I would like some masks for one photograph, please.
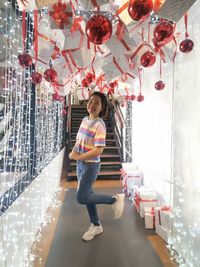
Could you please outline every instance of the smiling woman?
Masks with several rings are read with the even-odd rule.
[[[107,104],[107,99],[105,95],[99,92],[94,92],[90,97],[87,106],[87,110],[90,115],[84,118],[83,119],[79,129],[76,139],[76,143],[72,151],[69,155],[69,158],[72,159],[77,160],[77,174],[78,182],[77,197],[77,201],[81,204],[86,205],[87,209],[90,219],[91,224],[88,230],[83,236],[83,240],[88,241],[92,240],[94,236],[102,233],[103,229],[100,223],[99,217],[97,211],[96,204],[111,204],[114,209],[114,217],[117,219],[121,217],[122,215],[124,204],[124,194],[117,194],[113,196],[109,195],[105,195],[99,194],[94,193],[92,187],[98,176],[100,168],[100,153],[101,155],[105,146],[106,128],[105,124],[101,117],[106,114]]]

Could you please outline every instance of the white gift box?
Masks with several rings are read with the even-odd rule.
[[[119,55],[123,54],[128,51],[133,50],[137,45],[134,39],[130,38],[127,32],[125,32],[122,40],[119,40],[117,36],[115,35],[110,38],[105,44],[112,54],[114,56],[118,58],[119,56]]]
[[[52,42],[47,39],[44,38],[40,36],[38,36],[38,58],[42,63],[47,64],[48,64],[51,58],[52,54],[54,50],[55,44],[55,42]]]
[[[145,217],[145,228],[148,229],[154,229],[155,227],[155,212],[154,208],[150,207],[145,207],[144,210],[145,214],[144,219]]]
[[[46,7],[51,7],[52,5],[57,3],[59,1],[57,0],[35,0],[36,3],[39,10],[40,9]],[[67,0],[62,0],[63,3],[67,3],[69,1]]]
[[[155,225],[156,233],[167,243],[169,242],[170,232],[169,230],[165,228],[158,224]]]
[[[129,70],[129,67],[128,60],[124,57],[123,56],[118,58],[113,57],[113,59],[111,63],[102,67],[103,72],[104,71],[106,78],[107,81],[109,82],[113,80],[118,77],[120,77],[124,74]]]
[[[85,100],[89,99],[89,88],[81,88],[77,90],[77,95],[79,100]]]
[[[172,220],[172,214],[173,214],[171,210],[162,210],[162,207],[156,207],[155,209],[156,223],[169,230],[171,228]]]
[[[67,50],[78,49],[82,47],[85,43],[84,41],[86,41],[86,40],[85,36],[81,30],[76,31],[72,33],[71,32],[67,30],[63,30],[63,32],[65,36],[65,41],[64,45],[63,50]]]
[[[110,2],[110,0],[97,0],[93,1],[89,0],[80,0],[79,2],[81,6],[81,8],[82,6],[84,10],[94,10],[94,9]],[[73,0],[72,2],[77,2]],[[95,4],[96,2],[96,6]]]
[[[95,54],[94,50],[86,48],[87,47],[83,47],[81,48],[76,51],[69,53],[71,61],[73,61],[75,64],[76,65],[80,67],[85,67],[90,65],[95,56]]]

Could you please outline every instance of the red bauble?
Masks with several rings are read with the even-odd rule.
[[[108,94],[114,94],[114,88],[110,87],[108,90]]]
[[[32,81],[34,84],[40,84],[42,81],[42,75],[40,73],[36,72],[31,75]]]
[[[126,101],[129,101],[130,99],[129,95],[127,95],[124,97]]]
[[[156,82],[155,85],[155,89],[158,90],[163,90],[165,87],[165,83],[162,81],[160,80]]]
[[[123,107],[125,107],[125,103],[123,101],[120,106]]]
[[[130,95],[130,100],[133,101],[137,98],[136,97],[135,95]]]
[[[20,54],[18,57],[19,65],[22,67],[30,67],[32,64],[32,57],[28,54],[24,53],[26,54]]]
[[[166,20],[161,20],[157,26],[155,27],[154,32],[154,37],[157,42],[161,42],[168,38],[172,36],[174,32],[174,28],[172,23],[170,21]]]
[[[154,53],[149,51],[145,52],[141,57],[140,62],[141,60],[141,65],[144,67],[149,67],[153,65],[156,61],[156,57]]]
[[[51,69],[47,69],[44,73],[44,77],[46,81],[51,82],[55,82],[57,79],[57,72],[53,69],[49,68]]]
[[[95,77],[92,73],[87,73],[86,77],[85,78],[86,82],[89,84],[90,84],[94,81]]]
[[[100,15],[95,15],[90,18],[86,24],[86,34],[90,42],[100,45],[104,43],[111,37],[112,33],[112,24],[110,20],[106,17],[102,15],[98,14]]]
[[[129,2],[128,11],[129,14],[132,19],[137,21],[139,20],[143,20],[147,18],[150,14],[153,9],[153,4],[152,0],[132,0]]]
[[[144,100],[144,96],[140,94],[137,96],[137,100],[138,102],[142,102]]]
[[[84,79],[81,81],[82,87],[88,87],[89,86],[86,80],[87,79]]]
[[[53,99],[53,100],[63,102],[64,100],[64,96],[61,96],[57,93],[55,93],[52,95]]]
[[[193,50],[194,45],[193,41],[189,39],[186,39],[182,41],[179,46],[180,51],[184,53],[188,53]]]

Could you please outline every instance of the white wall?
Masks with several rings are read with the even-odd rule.
[[[64,152],[64,148],[43,170],[28,187],[17,199],[12,205],[0,218],[0,267],[18,267],[29,266],[26,257],[29,249],[30,249],[42,222],[44,222],[47,209],[52,203],[53,198],[55,197],[55,193],[58,189],[61,176]]]

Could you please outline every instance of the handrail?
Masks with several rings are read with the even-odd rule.
[[[112,123],[114,130],[114,131],[118,145],[118,148],[120,155],[121,160],[124,161],[124,144],[123,129],[125,125],[125,121],[122,113],[119,107],[111,95],[111,102],[109,102],[109,105],[111,117]],[[119,128],[118,125],[117,120],[119,123]]]

